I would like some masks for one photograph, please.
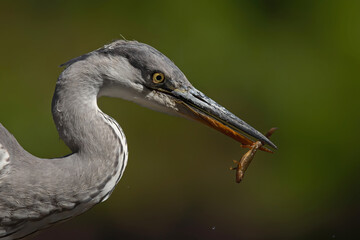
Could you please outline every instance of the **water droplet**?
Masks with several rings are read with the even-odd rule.
[[[212,225],[211,230],[215,230],[216,228],[217,227],[213,226]]]

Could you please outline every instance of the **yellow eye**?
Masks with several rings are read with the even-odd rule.
[[[165,77],[163,73],[159,72],[155,73],[154,73],[152,77],[153,82],[157,84],[160,83],[162,83],[165,79]]]

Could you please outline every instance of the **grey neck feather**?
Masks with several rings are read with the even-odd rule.
[[[108,116],[101,112],[97,105],[97,97],[104,84],[104,80],[99,67],[90,61],[81,61],[73,64],[64,70],[57,81],[52,103],[52,110],[54,121],[60,136],[73,152],[96,154],[102,153],[107,150],[108,146],[114,146],[109,141],[114,134],[113,131],[104,117],[112,119]],[[117,123],[113,121],[118,126]]]
[[[103,134],[98,131],[99,124],[105,123],[101,119],[98,111],[97,102],[97,95],[101,85],[101,79],[97,79],[97,81],[91,81],[82,73],[77,71],[70,67],[70,69],[66,69],[60,76],[57,82],[52,103],[52,110],[54,121],[60,136],[73,152],[96,151],[99,143],[93,142]]]
[[[64,70],[57,82],[52,104],[52,110],[54,121],[60,136],[70,149],[74,152],[70,157],[75,161],[79,161],[85,175],[88,175],[88,182],[84,185],[91,186],[96,186],[100,193],[103,190],[105,194],[113,188],[121,176],[127,161],[127,149],[126,140],[120,127],[112,118],[102,112],[97,105],[97,97],[104,84],[104,80],[100,66],[95,64],[100,60],[95,61],[84,61],[76,62]],[[105,187],[110,182],[111,186]],[[115,183],[113,178],[116,178]]]

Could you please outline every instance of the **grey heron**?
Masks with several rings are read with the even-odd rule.
[[[19,239],[58,222],[63,221],[78,215],[108,198],[124,173],[128,158],[128,150],[125,136],[122,129],[114,119],[104,113],[98,108],[97,99],[102,96],[116,97],[135,102],[151,109],[200,121],[220,131],[244,144],[254,143],[246,134],[275,148],[274,144],[262,134],[192,86],[180,69],[164,55],[149,45],[133,41],[117,40],[96,50],[69,61],[62,66],[66,67],[57,80],[52,103],[52,111],[54,122],[61,138],[71,150],[72,154],[60,158],[42,159],[32,155],[23,149],[12,135],[0,123],[0,239]]]

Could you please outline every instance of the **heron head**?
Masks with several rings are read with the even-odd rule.
[[[99,96],[119,97],[139,104],[155,110],[167,113],[197,120],[216,129],[240,142],[246,146],[254,142],[247,136],[250,136],[267,144],[275,148],[277,147],[261,133],[192,86],[180,69],[169,59],[164,55],[152,47],[148,45],[134,41],[126,41],[120,40],[105,46],[95,51],[94,54],[102,59],[98,67],[103,69],[100,71],[103,79],[103,85],[99,93]]]

